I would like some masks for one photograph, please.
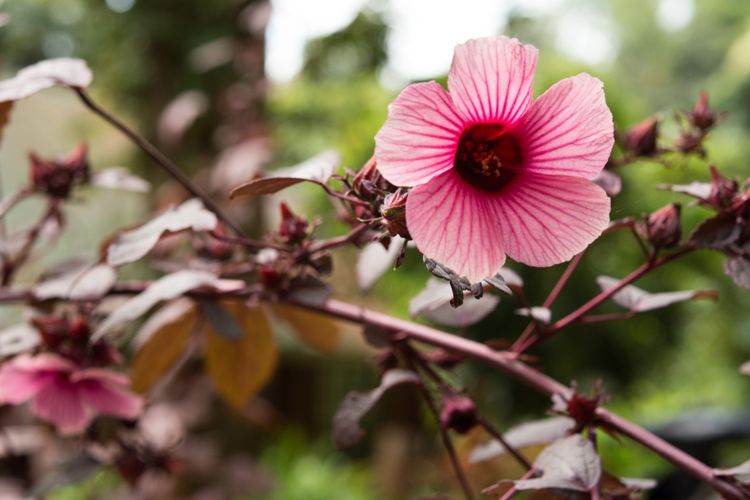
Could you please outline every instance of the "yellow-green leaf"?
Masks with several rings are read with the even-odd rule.
[[[324,353],[330,353],[335,351],[339,344],[342,331],[341,323],[326,316],[297,307],[284,304],[273,304],[272,310],[276,317],[286,322],[297,336],[308,345]]]
[[[205,370],[221,396],[232,406],[241,411],[251,396],[262,389],[274,373],[278,359],[278,349],[264,310],[258,307],[250,308],[243,301],[237,300],[220,301],[220,305],[238,320],[243,333],[240,338],[233,340],[217,332],[208,321],[205,326],[205,352],[204,356]]]
[[[148,320],[141,329],[135,340],[143,339],[131,366],[132,387],[136,392],[143,393],[149,390],[175,363],[180,357],[186,348],[197,319],[196,308],[192,302],[186,299],[173,302],[163,307]]]

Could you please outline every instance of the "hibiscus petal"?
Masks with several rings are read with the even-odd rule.
[[[583,73],[562,80],[554,85],[536,100],[512,134],[519,140],[523,154],[524,168],[536,172],[553,175],[568,175],[590,179],[596,176],[606,164],[614,143],[614,131],[612,115],[606,104],[602,81]]]
[[[517,122],[529,108],[532,98],[533,75],[537,60],[538,52],[535,47],[521,44],[517,39],[504,37],[493,37],[470,40],[456,47],[448,78],[448,88],[457,109],[472,123],[485,122],[500,123],[509,126]]]
[[[455,171],[451,170],[425,184],[415,187],[409,194],[406,207],[407,224],[410,234],[421,252],[426,256],[433,259],[475,282],[496,273],[505,261],[505,255],[493,205],[494,201],[491,193],[478,190],[460,178]]]
[[[456,149],[464,124],[462,119],[455,110],[449,96],[439,84],[434,81],[407,86],[390,105],[387,119],[375,138],[375,154],[378,169],[389,182],[399,186],[412,186],[422,184],[452,167]]]
[[[63,435],[77,434],[85,430],[91,420],[91,414],[87,412],[79,391],[75,385],[63,377],[56,377],[47,384],[34,398],[33,413],[38,417],[54,424],[58,431]]]
[[[51,375],[49,373],[30,371],[18,368],[12,361],[8,361],[0,369],[0,403],[7,404],[19,404],[28,400],[38,393],[50,379]]]
[[[604,190],[589,180],[577,177],[553,176],[530,173],[523,173],[504,189],[495,195],[495,206],[502,236],[502,241],[508,255],[515,260],[535,267],[547,267],[566,261],[582,251],[602,233],[609,223],[610,200]]]
[[[143,406],[142,398],[136,395],[124,387],[101,381],[92,379],[88,379],[78,383],[78,385],[82,396],[85,402],[100,414],[104,414],[126,419],[134,419],[140,414]]]

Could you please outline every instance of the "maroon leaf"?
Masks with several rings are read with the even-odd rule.
[[[333,440],[336,447],[343,449],[354,445],[364,436],[364,432],[360,426],[360,421],[374,406],[387,390],[395,386],[406,383],[419,384],[420,380],[417,374],[411,371],[400,369],[388,370],[383,376],[380,385],[376,388],[367,392],[349,392],[339,406],[333,421]]]
[[[750,290],[750,259],[748,256],[736,255],[728,258],[725,264],[725,273],[730,276],[737,286]]]
[[[455,308],[450,305],[454,295],[450,285],[442,280],[431,277],[422,291],[410,301],[409,308],[411,316],[421,316],[437,323],[448,326],[457,327],[466,327],[478,322],[489,314],[496,308],[500,301],[497,296],[489,294],[484,296],[480,299],[471,300],[471,295],[468,291],[463,294],[468,300],[461,307]]]
[[[620,176],[608,170],[602,170],[597,176],[592,179],[592,181],[603,189],[609,197],[613,197],[620,193],[622,186],[622,182]]]
[[[372,242],[365,246],[361,251],[358,258],[356,268],[357,280],[359,288],[364,291],[369,290],[381,276],[389,270],[393,268],[399,255],[403,251],[406,240],[399,236],[393,236],[387,250],[380,242]]]
[[[679,185],[661,184],[657,185],[657,188],[687,195],[701,199],[708,199],[711,193],[712,185],[711,183],[707,183],[695,181],[686,185]]]
[[[742,225],[737,223],[737,217],[732,213],[723,213],[706,220],[699,225],[693,232],[690,237],[690,242],[701,248],[706,248],[723,249],[735,243],[740,236],[742,229]]]
[[[98,172],[94,174],[91,180],[91,184],[98,187],[145,193],[150,191],[151,187],[150,183],[144,179],[131,174],[126,168],[120,167],[113,167]]]
[[[551,442],[563,438],[575,425],[575,421],[568,417],[560,416],[535,421],[525,422],[509,429],[503,436],[509,445],[518,448]],[[470,463],[488,460],[507,452],[498,440],[493,440],[473,449],[469,457]]]
[[[42,90],[58,85],[79,88],[86,88],[91,82],[93,77],[91,71],[83,60],[70,58],[61,58],[42,61],[22,69],[12,78],[0,82],[0,102],[14,101],[22,99]]]
[[[326,183],[340,163],[340,156],[334,150],[328,150],[298,165],[284,169],[275,171],[273,176],[252,180],[232,190],[230,194],[231,199],[241,196],[251,196],[263,194],[271,194],[293,185],[306,181],[322,185]]]
[[[171,208],[145,224],[119,234],[109,245],[107,249],[107,263],[113,266],[120,266],[138,260],[147,254],[156,244],[164,233],[174,233],[190,229],[194,231],[211,231],[218,225],[216,216],[205,208],[199,199],[193,198],[176,207]]]
[[[92,341],[96,341],[104,335],[121,327],[126,323],[142,316],[159,302],[173,299],[189,291],[202,286],[221,286],[221,281],[214,275],[204,271],[182,270],[165,276],[154,282],[142,292],[126,301],[111,313],[99,326],[92,336]]]
[[[557,441],[543,450],[534,462],[534,468],[543,472],[541,477],[516,481],[516,489],[521,490],[558,489],[581,491],[590,491],[597,487],[602,474],[601,461],[590,441],[583,439],[580,435],[576,434]]]
[[[632,285],[623,288],[612,296],[612,300],[618,304],[634,312],[642,312],[666,307],[673,304],[686,301],[702,299],[716,300],[718,292],[711,290],[683,291],[659,293],[652,294]],[[620,280],[614,278],[603,276],[597,277],[597,282],[604,291],[618,284]]]

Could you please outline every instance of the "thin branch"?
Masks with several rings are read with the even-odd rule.
[[[217,203],[206,194],[182,172],[180,168],[152,144],[125,125],[125,124],[95,103],[86,91],[80,88],[73,88],[85,106],[116,128],[148,155],[151,159],[171,176],[184,188],[195,197],[201,199],[206,207],[217,215],[226,226],[230,228],[238,235],[245,235],[244,231],[232,221]]]
[[[520,451],[510,444],[498,430],[482,416],[478,416],[478,420],[479,424],[503,446],[520,465],[530,472],[533,468],[532,464],[528,461]]]
[[[445,449],[447,453],[465,496],[469,500],[473,500],[474,496],[470,484],[461,464],[447,430],[441,424],[439,410],[434,401],[430,393],[423,382],[417,386],[435,420]],[[423,379],[423,375],[409,355],[407,354],[406,358],[414,372],[416,372],[420,378]]]
[[[309,249],[309,253],[315,253],[335,248],[346,245],[356,240],[361,235],[368,230],[368,225],[364,224],[359,224],[353,228],[350,232],[344,235],[314,244]]]
[[[513,353],[495,351],[483,344],[465,338],[459,337],[425,326],[396,318],[351,304],[332,299],[320,304],[311,304],[290,300],[292,304],[343,319],[363,324],[376,326],[423,343],[443,348],[489,365],[519,380],[528,386],[548,396],[556,394],[568,394],[571,389],[519,361]],[[600,407],[596,415],[612,429],[653,451],[675,465],[710,485],[713,489],[728,498],[740,500],[746,497],[736,485],[715,476],[710,467],[659,437],[639,426]]]

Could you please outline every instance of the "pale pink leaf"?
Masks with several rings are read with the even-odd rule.
[[[154,282],[142,292],[126,301],[111,313],[99,326],[92,336],[92,341],[96,341],[104,335],[121,327],[128,322],[141,317],[159,302],[171,300],[189,291],[202,286],[212,285],[219,281],[215,275],[203,271],[183,270],[165,276]]]
[[[98,187],[128,191],[146,193],[151,190],[151,184],[143,178],[131,174],[126,168],[120,167],[112,167],[101,171],[94,173],[91,180],[91,184]]]
[[[14,101],[26,98],[37,92],[57,85],[78,88],[86,88],[91,82],[93,77],[90,69],[83,60],[70,58],[60,58],[42,61],[22,69],[12,78],[0,82],[0,102]]]
[[[520,490],[561,489],[579,491],[590,491],[597,487],[602,473],[601,461],[592,444],[589,440],[583,439],[578,433],[555,442],[543,450],[534,462],[534,468],[542,472],[542,476],[530,479],[523,479],[515,482],[516,488]]]
[[[373,242],[366,245],[361,251],[358,257],[356,266],[357,282],[361,290],[366,291],[370,289],[384,273],[393,268],[398,257],[401,253],[406,243],[405,239],[399,236],[396,236],[391,239],[388,249],[384,248],[382,244],[378,242]]]
[[[424,289],[409,302],[409,309],[411,316],[420,316],[443,325],[463,328],[478,322],[488,315],[496,308],[500,301],[497,296],[489,294],[484,296],[480,299],[473,298],[469,292],[463,292],[466,299],[462,306],[453,308],[450,303],[453,298],[453,293],[450,286],[446,281],[432,277],[428,279]]]
[[[515,448],[548,443],[562,438],[575,427],[575,421],[569,417],[559,416],[533,421],[525,422],[511,428],[503,436],[507,443]],[[473,449],[469,456],[469,461],[473,463],[488,460],[500,455],[507,451],[503,445],[497,440],[492,440]]]
[[[718,292],[711,290],[702,290],[656,293],[650,293],[632,285],[628,285],[620,290],[611,297],[613,301],[631,311],[642,312],[666,307],[676,303],[693,300],[703,299],[716,300]],[[612,288],[618,284],[621,280],[605,276],[601,276],[597,278],[597,282],[603,291]]]
[[[218,222],[215,214],[205,208],[199,199],[195,198],[187,201],[176,207],[171,208],[150,221],[136,228],[123,232],[116,236],[107,248],[107,264],[117,267],[138,260],[147,254],[156,244],[164,233],[173,233],[187,230],[200,231],[209,231],[214,229]]]
[[[157,124],[157,134],[160,141],[168,145],[174,145],[178,143],[186,132],[198,118],[208,109],[209,101],[207,97],[203,92],[195,90],[188,90],[179,94],[171,100],[163,110],[159,116]]]
[[[328,150],[293,167],[274,171],[272,176],[264,177],[252,180],[233,189],[230,194],[231,199],[241,196],[249,196],[274,193],[291,186],[306,181],[321,185],[325,185],[342,161],[339,155],[335,150]]]

